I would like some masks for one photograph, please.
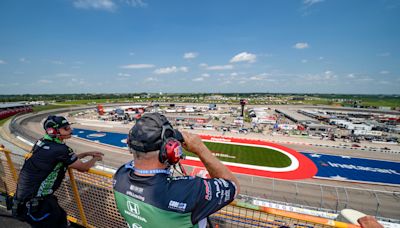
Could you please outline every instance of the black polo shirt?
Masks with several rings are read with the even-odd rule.
[[[37,141],[25,162],[20,172],[19,177],[16,194],[16,198],[23,201],[35,197],[40,197],[52,194],[58,189],[65,175],[67,168],[78,159],[73,150],[58,139],[54,139],[45,134],[44,138]]]

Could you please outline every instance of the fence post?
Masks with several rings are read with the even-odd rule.
[[[347,191],[348,190],[344,187],[343,189],[345,190],[346,198],[346,202],[344,208],[347,208],[349,199]]]
[[[378,215],[378,213],[380,205],[380,201],[378,197],[378,196],[374,190],[373,194],[375,195],[377,202],[377,206],[375,214],[376,218]]]
[[[80,197],[77,185],[74,177],[73,172],[71,168],[68,168],[68,172],[70,179],[71,186],[74,194],[78,209],[79,210],[80,216],[82,220],[82,224],[84,227],[88,227],[87,219],[86,218],[83,207]]]
[[[321,195],[320,204],[320,208],[323,208],[323,190],[322,185],[320,185]]]
[[[16,171],[16,170],[13,163],[11,159],[10,153],[11,153],[10,151],[2,148],[1,150],[4,152],[6,157],[7,161],[8,164],[12,175],[15,182],[15,184],[17,184],[18,178]]]
[[[336,214],[338,212],[339,202],[339,194],[337,188],[338,187],[335,187],[336,195],[337,195],[336,204]]]

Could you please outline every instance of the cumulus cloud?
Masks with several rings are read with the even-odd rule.
[[[118,2],[118,4],[124,4],[133,7],[147,7],[147,3],[146,3],[142,0],[122,0],[118,1],[114,0],[73,0],[73,4],[75,8],[81,9],[85,9],[89,10],[90,9],[99,10],[103,10],[113,12],[117,10],[118,6],[116,2]]]
[[[183,58],[186,59],[193,59],[197,57],[198,55],[198,53],[194,52],[187,52],[189,53],[184,53],[184,54]]]
[[[118,73],[117,75],[120,77],[130,77],[131,75],[127,73]]]
[[[83,9],[92,9],[101,10],[112,11],[116,10],[117,6],[112,0],[75,0],[73,3],[73,4],[76,8]]]
[[[241,53],[240,53],[234,56],[230,61],[230,63],[243,62],[247,62],[252,63],[256,61],[256,55],[251,53],[243,52]]]
[[[153,77],[147,77],[149,78],[145,78],[144,81],[147,82],[153,82],[158,81],[158,79]]]
[[[125,65],[120,67],[120,68],[125,69],[143,69],[156,67],[152,64],[128,64],[130,65]]]
[[[40,84],[49,84],[53,83],[53,81],[44,79],[43,79],[36,81]]]
[[[197,80],[197,82],[200,81],[204,81],[204,78],[202,77],[197,77],[199,78],[195,78],[191,80],[196,82]]]
[[[6,62],[5,61],[0,59],[0,64],[6,64]]]
[[[325,0],[304,0],[303,3],[305,6],[311,6],[315,4],[323,2]]]
[[[160,68],[155,70],[154,73],[157,74],[168,74],[180,72],[188,72],[188,68],[186,67],[180,67],[172,66],[170,67]]]
[[[20,62],[25,63],[29,63],[31,62],[27,59],[23,57],[19,59]]]
[[[209,66],[206,64],[199,64],[203,67],[208,70],[228,70],[233,69],[233,65],[219,65]]]
[[[296,43],[293,47],[293,48],[298,49],[304,49],[309,48],[309,44],[305,42],[298,42],[300,43]]]
[[[125,0],[125,2],[129,5],[133,7],[147,7],[147,3],[146,3],[142,0]]]

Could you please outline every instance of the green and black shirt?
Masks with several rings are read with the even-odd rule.
[[[153,176],[141,176],[135,175],[133,169],[129,168],[129,162],[118,169],[114,177],[114,194],[118,210],[125,219],[129,227],[149,227],[153,228],[162,227],[205,227],[206,223],[205,218],[233,201],[235,194],[236,188],[233,182],[219,178],[205,179],[198,177],[187,176],[179,177],[171,177],[167,174],[157,174]]]
[[[57,139],[52,138],[46,135],[44,137],[36,142],[31,152],[25,162],[20,172],[16,194],[17,200],[24,201],[37,197],[43,197],[51,194],[58,189],[65,175],[67,168],[78,159],[72,149]]]

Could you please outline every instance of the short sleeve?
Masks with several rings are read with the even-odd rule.
[[[197,205],[192,214],[192,220],[193,224],[198,223],[202,219],[210,215],[219,210],[230,203],[234,200],[236,191],[236,187],[234,183],[228,180],[220,178],[204,179],[200,178],[202,179],[197,197]]]
[[[77,156],[72,149],[73,148],[67,147],[64,149],[59,151],[58,153],[57,160],[58,160],[64,163],[65,166],[68,166],[75,162],[78,158]]]

